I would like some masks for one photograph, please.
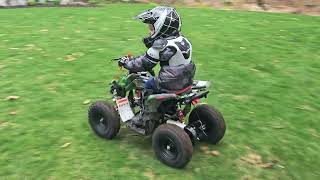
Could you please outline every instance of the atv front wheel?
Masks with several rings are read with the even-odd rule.
[[[217,144],[223,137],[225,133],[226,127],[224,119],[222,115],[218,110],[211,106],[205,104],[201,104],[201,105],[196,106],[192,111],[189,116],[189,124],[197,128],[197,131],[202,135],[198,138],[203,141],[208,142],[212,144]]]
[[[193,147],[190,139],[188,135],[184,130],[177,126],[172,124],[163,124],[158,127],[155,131],[152,138],[152,145],[156,155],[159,160],[165,164],[172,167],[177,168],[181,168],[185,167],[192,157]]]
[[[111,139],[115,137],[119,131],[120,127],[120,120],[118,115],[116,111],[112,105],[106,102],[102,101],[98,101],[94,103],[89,107],[88,115],[89,123],[94,132],[100,137],[108,139]]]

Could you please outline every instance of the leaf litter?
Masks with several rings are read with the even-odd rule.
[[[278,165],[279,161],[275,159],[272,160],[268,162],[263,162],[262,157],[259,155],[254,153],[250,153],[246,155],[244,155],[246,156],[239,158],[243,161],[247,163],[258,167],[267,169],[272,168],[276,165],[279,166],[283,167],[284,166]]]
[[[216,150],[214,150],[210,152],[211,154],[211,155],[215,156],[219,156],[220,154],[220,152]]]
[[[2,69],[6,67],[5,65],[1,64],[0,65],[0,69]]]
[[[219,156],[220,154],[220,152],[216,150],[211,150],[211,152],[208,146],[201,146],[200,149],[203,153],[208,154],[206,155]]]
[[[1,121],[0,119],[0,129],[3,128],[8,127],[12,126],[11,127],[15,128],[19,126],[19,124],[14,123],[5,121]]]
[[[8,113],[10,114],[8,115],[13,115],[11,116],[17,115],[17,111],[12,111]]]
[[[68,143],[64,143],[61,147],[60,145],[61,148],[65,148],[69,147],[72,143],[73,142],[66,142]]]
[[[75,52],[73,53],[72,53],[68,55],[67,54],[64,58],[65,61],[73,61],[77,59],[77,58],[86,55],[82,52]]]
[[[40,32],[48,32],[50,30],[46,29],[41,29]]]
[[[88,99],[82,102],[84,103],[82,104],[86,105],[90,103],[91,101],[92,100]]]
[[[64,60],[67,61],[74,61],[76,58],[75,57],[71,55],[68,55],[64,57]]]
[[[10,101],[16,100],[20,98],[20,96],[7,96],[5,99],[5,100]]]

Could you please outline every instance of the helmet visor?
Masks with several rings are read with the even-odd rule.
[[[140,20],[144,23],[149,24],[154,24],[156,21],[156,17],[155,19],[154,14],[151,10],[147,10],[134,17],[134,19],[139,20]]]

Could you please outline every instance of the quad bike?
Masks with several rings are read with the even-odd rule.
[[[110,91],[114,103],[110,103],[103,101],[97,101],[90,106],[88,113],[89,123],[94,132],[99,136],[106,139],[113,139],[119,131],[120,127],[120,120],[131,129],[136,132],[143,135],[152,135],[152,145],[158,159],[165,164],[172,167],[179,168],[184,168],[191,159],[194,145],[196,141],[202,141],[214,144],[218,143],[224,136],[226,128],[224,119],[221,113],[213,107],[205,104],[198,104],[199,100],[207,97],[210,83],[206,81],[196,81],[190,86],[175,92],[165,92],[158,94],[151,94],[144,86],[145,81],[149,79],[155,73],[152,71],[149,72],[129,73],[117,80],[112,81]],[[184,119],[191,110],[188,123],[184,123]]]

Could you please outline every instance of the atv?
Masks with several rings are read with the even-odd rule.
[[[177,168],[184,168],[192,158],[193,146],[197,141],[202,141],[214,144],[218,143],[223,137],[225,133],[226,127],[224,119],[221,113],[215,108],[206,104],[199,103],[200,99],[208,97],[210,83],[207,81],[194,81],[192,85],[175,92],[163,92],[159,94],[153,94],[144,88],[144,84],[150,77],[154,76],[154,71],[134,73],[130,72],[116,80],[112,80],[110,91],[114,103],[110,103],[105,101],[98,101],[94,103],[89,107],[88,116],[90,126],[99,137],[107,139],[113,139],[119,131],[121,122],[134,131],[144,136],[152,135],[152,146],[157,157],[160,161],[169,166]],[[190,113],[188,122],[184,122],[185,117]],[[119,58],[114,60],[121,60]]]

